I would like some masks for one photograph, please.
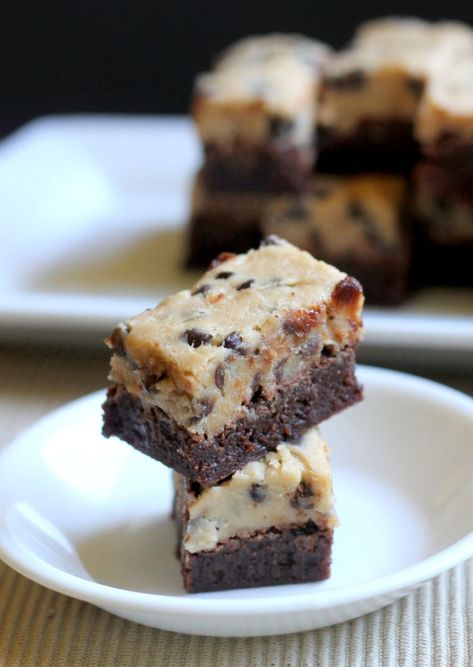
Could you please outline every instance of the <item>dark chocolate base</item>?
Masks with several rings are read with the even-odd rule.
[[[216,591],[241,588],[320,581],[330,576],[331,554],[333,531],[328,528],[322,529],[311,521],[303,525],[259,531],[253,535],[245,538],[232,538],[219,545],[212,551],[193,554],[181,549],[181,563],[185,590],[192,593]]]
[[[222,252],[231,251],[238,254],[246,252],[251,248],[258,247],[262,239],[260,227],[260,221],[258,217],[243,219],[238,218],[230,212],[224,214],[218,211],[197,214],[193,215],[189,223],[187,266],[191,268],[207,268],[212,260]]]
[[[318,156],[316,164],[316,171],[343,174],[370,172],[395,173],[406,173],[419,158],[419,147],[413,136],[412,123],[394,119],[384,122],[367,119],[360,124],[355,132],[347,137],[343,137],[326,128],[318,128]]]
[[[245,145],[230,146],[224,151],[221,146],[205,145],[205,161],[201,172],[202,182],[206,189],[211,191],[278,192],[289,191],[302,191],[306,186],[311,174],[314,158],[312,148],[284,147],[268,144],[268,146],[256,148]]]
[[[157,407],[145,408],[137,397],[129,393],[123,386],[115,385],[110,388],[104,406],[104,421],[103,434],[107,437],[116,435],[144,453],[205,486],[211,486],[240,469],[250,461],[259,459],[285,441],[297,442],[306,430],[356,402],[362,398],[362,389],[356,379],[354,371],[354,349],[348,348],[331,357],[323,355],[319,363],[309,368],[307,374],[296,384],[281,387],[272,401],[256,395],[249,407],[249,414],[237,420],[213,438],[191,433]]]

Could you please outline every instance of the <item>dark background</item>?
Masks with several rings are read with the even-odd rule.
[[[0,50],[2,54],[0,69],[0,133],[5,134],[31,118],[48,113],[76,112],[183,113],[187,110],[193,77],[198,72],[207,68],[213,54],[232,41],[248,34],[275,31],[300,32],[317,37],[338,47],[348,40],[356,24],[365,19],[389,14],[416,15],[431,19],[450,18],[473,22],[473,0],[450,0],[446,2],[365,2],[298,0],[273,2],[251,1],[162,1],[84,0],[53,2],[37,0],[26,2],[3,1],[0,16]]]

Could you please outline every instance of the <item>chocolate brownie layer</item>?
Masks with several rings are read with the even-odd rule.
[[[276,192],[285,191],[300,191],[306,186],[311,173],[314,160],[314,151],[308,147],[286,146],[283,142],[266,144],[266,146],[254,147],[236,143],[225,147],[209,144],[205,146],[205,162],[202,171],[203,183],[208,190],[213,191]],[[284,132],[284,124],[280,122],[280,128],[274,123],[275,130],[280,134]]]
[[[248,462],[262,458],[268,450],[272,450],[285,441],[297,442],[306,430],[356,402],[362,398],[362,390],[355,377],[354,370],[354,349],[348,348],[338,352],[335,356],[322,355],[321,360],[309,368],[307,373],[296,384],[279,386],[273,401],[264,398],[259,387],[255,387],[246,415],[238,419],[213,437],[187,430],[156,406],[144,407],[142,403],[122,386],[116,385],[110,388],[104,407],[104,436],[116,435],[144,453],[205,486],[211,486],[240,469]]]
[[[331,548],[333,537],[333,530],[329,528],[320,528],[310,520],[307,524],[259,531],[247,538],[232,538],[219,545],[212,551],[192,554],[183,550],[180,556],[185,590],[194,593],[263,586],[320,581],[330,576]]]
[[[316,165],[316,171],[331,173],[360,173],[367,172],[406,173],[419,157],[419,147],[413,136],[413,127],[411,122],[398,119],[373,120],[366,118],[360,122],[356,129],[349,135],[340,135],[329,128],[320,127],[318,133],[318,157]]]
[[[210,211],[193,214],[189,223],[188,244],[188,252],[185,265],[190,268],[207,268],[214,257],[222,253],[231,250],[237,253],[242,253],[259,244],[261,240],[260,221],[260,216],[249,216],[244,220],[234,211],[229,211],[225,214],[220,211]]]

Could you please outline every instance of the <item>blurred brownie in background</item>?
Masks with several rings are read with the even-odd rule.
[[[362,283],[368,304],[392,305],[401,302],[407,293],[411,251],[410,235],[406,217],[407,211],[407,184],[405,179],[399,176],[369,174],[340,177],[319,174],[314,177],[308,190],[302,195],[287,194],[274,198],[267,208],[262,226],[263,234],[276,234],[306,250],[319,259],[334,264],[355,277]]]

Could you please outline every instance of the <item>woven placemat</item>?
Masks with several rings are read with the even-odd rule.
[[[256,667],[321,666],[326,667],[403,665],[469,667],[473,666],[473,561],[469,561],[431,581],[402,600],[383,609],[350,622],[315,631],[274,637],[237,639],[186,636],[145,627],[118,618],[89,604],[60,595],[31,582],[0,562],[0,667],[14,667],[137,666],[201,667],[208,665],[223,667],[236,665]],[[23,428],[54,407],[104,385],[107,371],[106,354],[65,350],[17,348],[0,349],[0,444],[6,442]],[[473,378],[440,378],[473,394]]]

